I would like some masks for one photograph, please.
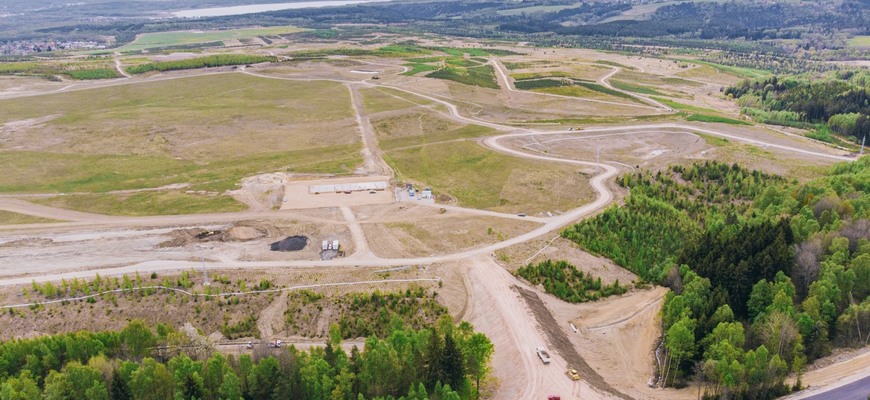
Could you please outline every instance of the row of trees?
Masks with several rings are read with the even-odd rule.
[[[216,352],[191,356],[185,353],[168,358],[152,358],[152,349],[173,331],[162,325],[157,335],[137,320],[120,332],[84,332],[0,343],[0,398],[5,399],[198,399],[202,400],[221,399],[434,399],[445,400],[479,398],[481,385],[485,384],[493,348],[489,340],[466,323],[454,327],[449,319],[422,330],[407,329],[397,320],[389,336],[382,339],[369,337],[362,351],[354,346],[349,355],[342,349],[337,326],[323,348],[300,351],[292,347],[230,358]]]
[[[624,176],[619,182],[631,188],[631,196],[623,207],[609,209],[594,219],[568,229],[564,235],[633,269],[643,276],[671,287],[662,311],[664,357],[659,383],[674,386],[693,376],[705,387],[708,395],[735,398],[772,398],[791,390],[783,383],[788,372],[800,373],[808,362],[828,354],[836,346],[865,346],[870,340],[870,189],[870,156],[854,162],[835,166],[826,176],[803,184],[716,163],[697,164],[690,167],[673,167],[661,174],[641,173]]]
[[[277,57],[271,56],[264,56],[241,54],[221,54],[174,61],[153,62],[133,66],[126,68],[127,72],[134,74],[140,74],[153,71],[165,71],[203,68],[252,64],[278,61]]]

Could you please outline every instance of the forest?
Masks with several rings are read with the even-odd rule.
[[[664,364],[660,365],[660,384],[682,387],[689,379],[699,383],[708,397],[770,399],[796,389],[785,384],[787,374],[794,371],[799,377],[807,363],[829,354],[836,347],[864,347],[870,338],[870,156],[853,163],[835,165],[824,177],[802,183],[715,162],[673,167],[661,172],[639,172],[621,177],[617,183],[632,190],[624,206],[610,208],[595,218],[566,229],[562,234],[592,252],[605,255],[644,278],[670,287],[662,311]]]
[[[832,72],[820,77],[813,75],[796,75],[776,76],[755,80],[744,80],[725,89],[725,95],[737,99],[738,104],[742,107],[742,113],[752,117],[760,122],[808,128],[816,127],[815,135],[817,139],[831,142],[830,133],[838,134],[850,142],[859,143],[870,131],[870,72],[862,70]]]
[[[137,319],[118,332],[81,332],[0,342],[0,400],[32,399],[155,399],[348,399],[460,400],[480,398],[480,386],[486,384],[493,347],[488,338],[466,323],[454,326],[448,317],[431,326],[417,330],[405,327],[400,319],[393,320],[390,334],[382,338],[368,337],[362,350],[354,346],[348,355],[342,348],[339,329],[336,325],[324,346],[302,351],[293,348],[274,348],[256,347],[252,354],[226,356],[205,345],[176,345],[188,341],[188,334],[159,323],[155,332]]]

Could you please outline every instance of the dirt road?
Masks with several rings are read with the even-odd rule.
[[[346,84],[350,93],[352,106],[360,133],[363,146],[362,154],[364,162],[361,173],[369,175],[383,175],[394,176],[393,170],[384,159],[382,153],[377,144],[377,137],[371,124],[370,118],[365,114],[361,96],[356,85]]]
[[[588,129],[580,132],[566,131],[543,131],[509,126],[461,115],[456,105],[445,99],[398,86],[361,81],[322,79],[342,82],[350,85],[387,87],[427,99],[445,107],[450,118],[457,121],[489,127],[507,133],[485,139],[481,143],[495,151],[517,157],[595,168],[598,172],[589,180],[596,196],[592,202],[560,215],[540,220],[544,224],[528,232],[500,242],[446,255],[428,257],[380,258],[370,253],[364,233],[351,209],[345,206],[340,208],[344,221],[340,221],[289,211],[249,213],[142,217],[112,217],[58,210],[9,199],[0,199],[0,209],[73,222],[32,227],[0,227],[5,230],[25,232],[41,229],[103,229],[114,226],[172,226],[236,221],[249,218],[272,218],[293,219],[328,224],[345,224],[352,233],[355,251],[352,256],[328,261],[312,260],[282,261],[248,261],[224,257],[204,265],[198,261],[150,259],[147,254],[140,256],[143,261],[89,270],[58,272],[48,264],[39,276],[32,275],[0,278],[0,285],[28,284],[32,281],[53,281],[71,277],[90,278],[97,272],[104,276],[137,272],[168,271],[199,269],[348,266],[362,265],[387,267],[409,265],[424,265],[454,261],[467,262],[471,297],[467,313],[474,324],[492,338],[496,348],[493,365],[497,376],[502,377],[502,386],[497,398],[542,398],[550,394],[560,394],[565,398],[609,398],[584,382],[574,383],[564,375],[565,361],[557,352],[550,366],[541,365],[534,352],[535,347],[546,344],[546,339],[527,306],[510,286],[524,286],[487,256],[495,251],[547,235],[610,204],[614,197],[607,182],[619,172],[618,168],[608,164],[530,153],[503,145],[501,140],[514,137],[619,132],[635,132],[639,134],[653,130],[668,130],[697,132],[766,147],[834,160],[853,160],[845,155],[825,151],[820,147],[798,147],[748,138],[690,125],[666,124]],[[362,111],[360,96],[350,87],[355,112],[367,153],[365,170],[374,171],[382,167],[376,140]],[[311,81],[306,79],[276,77],[243,71],[248,74],[266,78]],[[506,76],[497,66],[498,76],[506,88],[511,88]],[[656,110],[660,108],[643,105],[635,105]],[[128,79],[134,83],[146,80]]]
[[[551,350],[550,354],[553,359],[549,365],[544,365],[534,352],[537,346],[547,346],[547,341],[530,310],[517,292],[508,288],[517,285],[526,286],[488,257],[479,256],[468,260],[467,273],[470,283],[469,291],[471,300],[466,314],[477,329],[487,334],[493,342],[495,349],[492,364],[495,376],[503,377],[499,390],[494,397],[500,399],[545,399],[548,395],[559,394],[564,399],[609,399],[613,397],[597,391],[584,381],[573,382],[565,374],[567,364],[561,355]]]

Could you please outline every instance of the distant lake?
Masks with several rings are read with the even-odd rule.
[[[321,1],[309,1],[286,3],[258,4],[251,5],[209,8],[186,10],[171,13],[176,17],[187,18],[213,17],[220,16],[235,15],[292,9],[315,8],[350,5],[384,0],[325,0]]]

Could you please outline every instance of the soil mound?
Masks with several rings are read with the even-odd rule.
[[[271,251],[298,251],[303,249],[308,243],[309,239],[305,236],[290,236],[285,239],[271,244]]]
[[[265,233],[253,227],[247,226],[236,226],[227,230],[226,233],[227,238],[224,240],[235,241],[246,241],[258,239],[264,237]]]

